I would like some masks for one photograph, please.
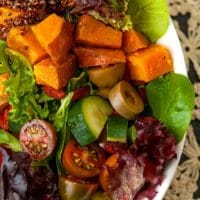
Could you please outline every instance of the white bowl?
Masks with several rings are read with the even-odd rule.
[[[187,76],[187,73],[186,66],[184,58],[183,53],[178,36],[173,24],[172,20],[170,20],[170,24],[167,32],[158,42],[159,44],[163,44],[165,46],[170,50],[172,57],[176,73],[179,73]],[[154,200],[161,200],[164,198],[165,194],[171,183],[176,171],[182,153],[185,140],[185,136],[177,146],[176,150],[177,154],[177,159],[174,159],[169,162],[166,166],[164,173],[165,178],[164,179],[161,185],[157,187],[157,192],[158,192]]]

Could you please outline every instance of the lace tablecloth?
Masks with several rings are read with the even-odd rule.
[[[190,127],[189,128],[182,158],[173,181],[165,197],[165,200],[200,200],[200,120],[200,56],[200,0],[169,0],[171,15],[175,24],[179,37],[182,43],[182,47],[184,52],[188,71],[188,75],[194,86],[196,94],[195,105],[195,109],[193,113],[193,119]]]

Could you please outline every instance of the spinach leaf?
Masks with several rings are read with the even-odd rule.
[[[13,151],[16,152],[21,152],[22,150],[22,148],[20,144],[19,140],[9,133],[1,129],[0,130],[0,144],[6,145],[8,147]]]
[[[127,14],[131,15],[131,18],[133,23],[133,27],[137,30],[143,33],[148,37],[151,42],[155,42],[156,41],[167,31],[169,23],[169,13],[168,9],[167,2],[166,0],[129,0],[128,9]]]
[[[184,134],[188,127],[191,120],[192,114],[194,107],[194,100],[195,96],[193,87],[189,80],[184,75],[172,73],[165,76],[166,77],[161,77],[149,83],[146,87],[148,101],[151,108],[153,112],[153,116],[158,119],[165,124],[165,126],[169,129],[171,133],[175,135],[178,142],[183,138]]]
[[[59,134],[56,152],[56,162],[57,170],[59,175],[64,174],[64,171],[62,163],[62,154],[65,144],[69,141],[70,137],[70,133],[68,128],[67,125],[68,116],[69,108],[73,96],[73,92],[70,92],[66,97],[61,100],[61,104],[55,116],[54,124],[53,124],[56,130]]]
[[[70,80],[67,87],[67,92],[75,91],[76,90],[80,88],[80,87],[89,86],[90,88],[90,95],[93,95],[97,93],[96,89],[94,88],[92,84],[89,80],[88,74],[84,71],[82,71],[79,76],[75,77],[71,79]]]

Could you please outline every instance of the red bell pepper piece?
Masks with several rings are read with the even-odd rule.
[[[0,128],[6,131],[7,131],[9,127],[8,126],[8,114],[11,109],[11,106],[7,106],[7,107],[3,109],[3,110],[0,114]]]
[[[53,88],[49,86],[42,86],[43,91],[50,97],[55,98],[53,99],[58,99],[58,100],[63,98],[65,96],[65,92],[62,90],[58,90]]]
[[[74,93],[72,99],[73,101],[77,101],[83,98],[84,97],[89,95],[90,93],[90,86],[83,86],[85,87],[81,87],[74,91]]]

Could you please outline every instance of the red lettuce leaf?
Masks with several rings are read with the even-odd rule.
[[[176,158],[176,145],[177,143],[175,138],[167,129],[163,124],[154,118],[150,117],[141,117],[136,120],[135,125],[137,132],[137,137],[135,143],[131,148],[131,150],[135,155],[136,157],[144,167],[144,176],[146,181],[146,185],[144,187],[139,193],[136,199],[139,200],[145,197],[151,200],[156,194],[156,186],[162,183],[163,178],[163,172],[166,162],[171,159]]]
[[[74,0],[74,5],[72,11],[72,13],[79,13],[83,12],[87,10],[93,10],[98,9],[101,5],[102,7],[103,1],[101,0]]]
[[[120,179],[122,170],[126,164],[124,164],[128,159],[131,164],[132,160],[139,162],[143,169],[143,175],[145,180],[145,184],[143,188],[138,192],[137,197],[133,198],[139,200],[147,198],[149,200],[153,199],[156,194],[156,189],[157,185],[161,184],[164,177],[163,173],[166,162],[176,157],[176,141],[175,137],[171,134],[163,124],[156,119],[151,117],[141,117],[136,119],[135,125],[137,132],[137,137],[135,142],[130,148],[125,144],[114,142],[104,142],[99,145],[109,154],[116,153],[120,155],[119,165],[120,167],[115,171],[110,172],[111,176],[111,185],[116,186]],[[132,156],[130,160],[129,154],[127,152],[131,152]],[[118,194],[121,195],[121,193]]]
[[[57,180],[56,175],[53,174],[51,170],[50,170],[45,167],[31,167],[31,160],[28,154],[24,153],[15,153],[1,147],[0,148],[0,158],[2,161],[0,167],[0,199],[8,199],[13,200],[17,199],[24,200],[31,200],[35,199],[40,200],[59,200],[59,196],[57,186]]]

